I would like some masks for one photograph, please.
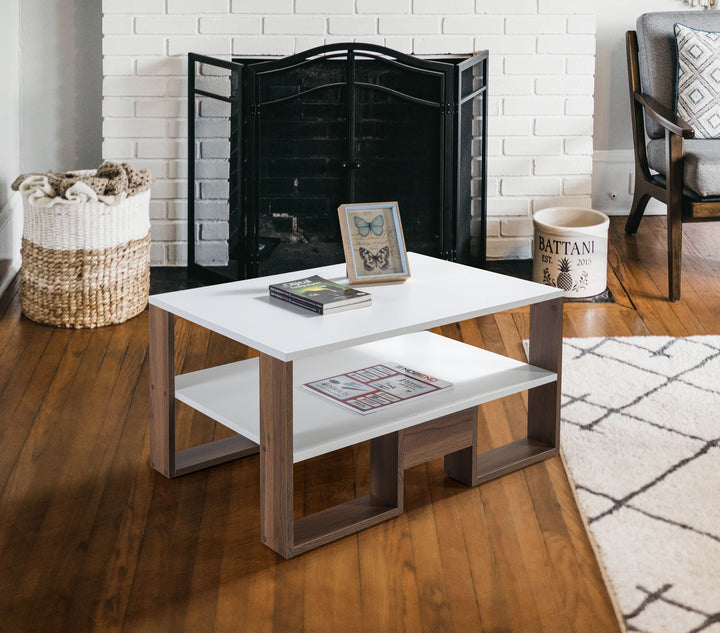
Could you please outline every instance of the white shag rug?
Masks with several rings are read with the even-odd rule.
[[[720,336],[697,336],[685,338],[637,337],[565,339],[563,353],[561,452],[595,548],[627,630],[648,633],[720,633]]]

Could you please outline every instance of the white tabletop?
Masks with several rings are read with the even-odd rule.
[[[310,355],[417,331],[564,296],[563,290],[409,252],[410,277],[406,282],[357,286],[372,295],[372,305],[322,316],[269,296],[268,285],[315,275],[347,285],[345,264],[341,264],[151,296],[150,304],[286,362]]]

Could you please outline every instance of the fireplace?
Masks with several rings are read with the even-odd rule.
[[[422,59],[370,44],[333,44],[280,59],[234,59],[230,61],[189,54],[189,145],[188,180],[189,266],[192,272],[224,279],[242,279],[344,261],[337,211],[341,203],[398,201],[408,250],[472,265],[485,264],[486,201],[485,186],[487,122],[487,51],[470,56]]]

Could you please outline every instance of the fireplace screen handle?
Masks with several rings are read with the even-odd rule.
[[[357,169],[361,167],[361,163],[358,161],[343,161],[341,164],[342,167],[348,169]]]

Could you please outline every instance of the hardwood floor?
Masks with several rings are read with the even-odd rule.
[[[71,332],[37,325],[20,316],[18,279],[0,299],[0,632],[90,632],[344,632],[573,633],[618,631],[616,619],[560,460],[555,458],[469,490],[443,476],[441,458],[405,471],[405,513],[398,518],[285,562],[260,542],[260,502],[257,455],[170,481],[149,468],[148,312],[120,326]],[[609,282],[616,304],[565,303],[564,336],[720,334],[720,225],[685,225],[682,302],[671,304],[664,299],[667,289],[664,217],[645,218],[635,238],[624,235],[621,217],[611,223]],[[295,465],[295,515],[299,516],[368,492],[368,443]],[[528,335],[529,312],[526,308],[439,329],[443,334],[523,359],[521,340]],[[181,320],[176,325],[176,368],[180,373],[247,357],[248,349]],[[523,436],[527,393],[481,407],[479,433],[484,446],[503,444]],[[224,437],[228,432],[181,404],[176,405],[179,447]]]

